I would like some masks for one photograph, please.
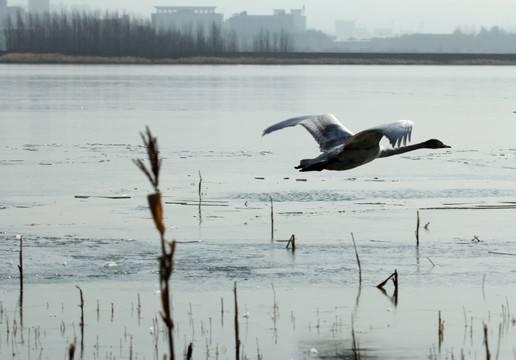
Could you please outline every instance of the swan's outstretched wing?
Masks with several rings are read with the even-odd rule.
[[[263,136],[274,131],[288,127],[294,126],[299,124],[306,128],[318,143],[321,151],[325,151],[343,143],[353,135],[353,133],[345,127],[342,124],[333,114],[324,114],[322,115],[313,115],[296,117],[282,121],[269,127],[263,131]]]
[[[394,147],[402,145],[400,144],[406,145],[407,140],[410,142],[413,122],[409,120],[401,120],[396,122],[377,126],[360,132],[349,138],[345,145],[345,149],[367,149],[378,144],[383,136],[387,137],[390,143]]]

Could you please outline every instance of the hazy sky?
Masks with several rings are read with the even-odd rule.
[[[271,14],[273,9],[299,9],[305,7],[308,28],[314,28],[329,33],[334,33],[334,26],[335,20],[355,20],[357,24],[362,25],[370,29],[379,28],[391,28],[397,33],[401,31],[420,31],[430,33],[451,33],[458,27],[469,29],[478,30],[482,27],[489,28],[496,25],[516,32],[516,0],[352,0],[265,0],[255,1],[221,0],[73,0],[50,0],[52,6],[60,4],[67,5],[81,4],[88,5],[92,9],[109,9],[123,11],[149,17],[154,10],[154,6],[183,6],[187,5],[216,6],[216,11],[223,13],[225,19],[238,12],[246,10],[250,14]],[[8,5],[25,5],[28,0],[8,0]]]

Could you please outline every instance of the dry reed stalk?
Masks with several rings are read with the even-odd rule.
[[[353,317],[352,319],[352,325],[351,323],[352,331],[352,345],[353,359],[356,360],[360,359],[361,358],[358,343],[356,339],[354,327]]]
[[[236,358],[234,359],[239,360],[240,358],[240,345],[239,332],[238,311],[237,290],[237,284],[235,280],[234,285],[234,291],[233,289],[234,295],[235,316],[234,318],[235,338],[235,352]]]
[[[270,196],[271,212],[271,242],[275,241],[274,240],[274,216],[273,205],[273,201],[272,196]]]
[[[419,246],[419,232],[420,222],[419,211],[417,211],[417,221],[415,234],[416,236],[416,245]]]
[[[81,309],[81,319],[80,324],[82,330],[84,327],[84,303],[83,292],[81,288],[77,285],[76,284],[76,288],[79,290],[80,294],[80,304],[78,305]]]
[[[84,300],[83,293],[82,289],[78,286],[76,284],[76,288],[79,290],[80,294],[80,304],[78,305],[81,309],[81,320],[80,324],[81,334],[81,358],[83,358],[84,348],[84,323],[85,325],[84,318]],[[75,348],[75,343],[74,346]]]
[[[351,233],[351,235],[354,247],[356,258],[359,270],[359,282],[361,285],[362,278],[361,274],[362,274],[361,264],[360,261],[356,245],[353,233]]]
[[[501,340],[502,334],[502,325],[500,322],[499,327],[498,339],[497,346],[497,350],[495,359],[498,360],[500,351]]]
[[[488,343],[488,329],[486,324],[484,322],[483,326],[484,338],[484,343],[486,350],[486,360],[490,360],[491,355],[490,355]]]
[[[23,270],[23,238],[20,234],[15,237],[20,240],[19,262],[18,267],[20,275],[20,279],[19,300],[19,304],[20,320],[20,324],[23,328],[23,297],[24,291],[23,293],[24,288],[23,279],[24,281]]]
[[[176,242],[167,242],[164,237],[165,229],[163,222],[163,211],[161,199],[161,194],[159,190],[159,176],[162,160],[159,156],[159,152],[157,138],[152,136],[150,129],[146,126],[146,133],[141,133],[142,140],[146,148],[150,166],[150,171],[145,165],[142,160],[138,159],[133,161],[140,170],[146,175],[154,189],[155,193],[149,194],[147,198],[150,210],[156,227],[160,234],[160,238],[162,254],[158,259],[160,266],[159,274],[160,278],[161,301],[163,310],[160,314],[168,330],[169,354],[171,360],[175,359],[172,333],[174,325],[171,315],[169,282],[173,269],[173,258]]]
[[[23,237],[20,235],[18,235],[20,242],[19,261],[18,270],[19,268],[20,278],[20,297],[22,300],[23,294],[22,296],[23,290]]]

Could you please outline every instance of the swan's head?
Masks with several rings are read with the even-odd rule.
[[[426,148],[434,149],[445,148],[451,148],[451,146],[445,145],[442,141],[435,139],[431,139],[429,140],[428,140],[424,143]]]

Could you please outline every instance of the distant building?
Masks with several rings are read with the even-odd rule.
[[[0,0],[0,27],[3,27],[6,22],[7,14],[7,0]]]
[[[189,30],[195,31],[197,29],[201,27],[207,30],[214,24],[218,26],[222,26],[223,20],[223,14],[215,12],[216,7],[198,6],[155,6],[156,13],[152,13],[152,23],[154,28],[159,31],[173,29],[182,31]]]
[[[262,32],[267,32],[271,34],[283,31],[290,34],[296,34],[306,32],[306,17],[303,9],[291,9],[289,13],[282,9],[275,9],[272,15],[249,15],[245,12],[235,14],[226,21],[226,25],[229,30],[236,33],[241,42],[241,46],[246,47],[257,36]]]
[[[393,36],[393,32],[392,29],[386,28],[378,28],[374,30],[374,37],[379,38],[388,38]]]
[[[340,41],[344,41],[352,39],[356,37],[356,22],[353,20],[337,20],[336,22],[335,20],[335,25],[337,40]]]
[[[48,13],[50,10],[50,0],[28,0],[28,12],[30,13],[37,14],[41,14]]]
[[[3,26],[7,26],[7,19],[9,18],[14,26],[16,26],[18,19],[21,19],[24,23],[27,19],[27,13],[25,9],[19,6],[7,6],[6,18],[5,16],[4,21],[4,22]]]

